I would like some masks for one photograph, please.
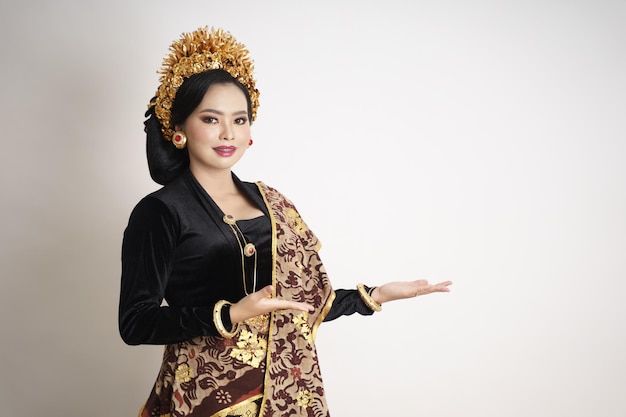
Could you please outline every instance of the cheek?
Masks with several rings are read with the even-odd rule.
[[[249,125],[245,125],[244,127],[243,125],[239,131],[239,134],[242,138],[247,140],[250,139],[251,135],[251,130]]]
[[[187,131],[188,140],[189,139],[194,142],[203,143],[211,140],[215,133],[205,126],[199,125],[195,125],[189,127]]]

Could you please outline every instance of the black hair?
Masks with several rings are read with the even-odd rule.
[[[156,116],[154,107],[150,107],[145,114],[144,130],[146,134],[146,149],[149,171],[153,180],[162,185],[168,184],[187,168],[189,164],[189,156],[186,148],[179,150],[171,142],[164,139],[161,129],[161,124]],[[187,118],[197,107],[203,99],[210,86],[214,84],[234,84],[242,90],[247,100],[248,116],[252,120],[251,100],[248,90],[225,70],[217,69],[195,74],[185,80],[179,88],[172,104],[171,113],[171,128],[184,123]]]

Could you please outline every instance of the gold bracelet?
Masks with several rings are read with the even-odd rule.
[[[232,330],[228,331],[225,327],[222,321],[221,314],[222,308],[226,305],[232,306],[232,303],[224,300],[220,300],[215,304],[213,312],[213,320],[217,330],[223,338],[232,338],[236,335],[239,330],[239,323],[233,325]]]
[[[357,288],[359,295],[362,300],[372,311],[379,312],[382,310],[382,306],[374,300],[370,293],[376,288],[374,287],[370,289],[369,294],[366,290],[364,284],[360,283],[357,286]]]

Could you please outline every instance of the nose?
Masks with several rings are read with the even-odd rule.
[[[221,138],[223,140],[234,140],[234,135],[232,127],[229,125],[225,125],[223,128]]]

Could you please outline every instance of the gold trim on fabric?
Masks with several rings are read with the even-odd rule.
[[[229,415],[258,416],[260,407],[254,402],[263,396],[259,394],[252,397],[234,405],[221,410],[210,417],[225,417]]]
[[[271,223],[271,229],[272,233],[271,242],[272,264],[272,297],[276,297],[276,265],[277,243],[277,236],[276,223],[271,206],[268,201],[261,182],[257,182],[256,185],[260,192],[268,212]],[[265,395],[266,389],[269,383],[269,371],[271,363],[271,356],[269,353],[269,346],[272,346],[273,340],[272,333],[273,335],[274,312],[271,311],[268,329],[268,340],[267,338],[268,353],[266,356],[266,369],[264,378],[263,393],[263,398],[260,406],[260,410],[264,410],[267,399],[267,396]]]
[[[272,251],[272,277],[273,297],[276,297],[276,252],[277,238],[276,225],[271,206],[270,205],[267,199],[263,186],[266,186],[261,182],[255,182],[256,185],[260,192],[270,217],[272,233],[272,243],[271,247]],[[317,331],[319,327],[327,315],[331,308],[336,296],[335,290],[333,290],[322,311],[310,330],[311,330],[311,340],[314,341],[316,339]],[[318,240],[315,250],[318,251],[321,249],[321,242]],[[268,337],[268,347],[272,341],[271,336],[271,328]],[[273,322],[274,313],[272,311],[270,319],[270,327]],[[266,363],[269,367],[269,354],[266,359]],[[267,372],[266,374],[265,383],[267,383]],[[265,397],[263,402],[265,402]]]
[[[306,346],[301,340],[297,342],[309,367],[308,374],[315,379],[306,383],[306,387],[295,383],[285,382],[301,378],[293,373],[301,371],[298,367],[290,367],[276,358],[272,357],[270,350],[274,345],[277,315],[283,317],[281,312],[272,312],[268,337],[268,351],[266,357],[266,365],[264,378],[263,397],[260,407],[260,413],[266,412],[268,407],[274,407],[274,400],[286,406],[285,414],[299,415],[303,412],[308,414],[314,406],[316,415],[327,415],[327,407],[317,363],[317,355],[314,345],[314,340],[317,329],[329,312],[336,295],[330,286],[324,270],[322,275],[318,276],[321,285],[328,285],[326,291],[322,291],[321,295],[326,298],[324,305],[317,308],[315,322],[312,326],[308,324],[309,314],[285,313],[285,318],[290,317],[294,324],[294,330],[300,333],[306,341]],[[256,184],[268,210],[272,232],[272,294],[276,297],[280,271],[277,270],[283,267],[283,261],[303,270],[296,260],[278,258],[278,249],[283,243],[278,241],[278,229],[284,226],[290,229],[296,236],[300,236],[301,240],[293,244],[300,245],[311,242],[301,242],[308,237],[308,228],[290,201],[276,190],[259,181]],[[277,390],[283,390],[293,397],[289,401],[282,399],[274,399],[275,390],[270,390],[270,386],[273,382],[270,371],[276,365],[281,370],[291,371],[291,377],[277,379]],[[302,249],[306,254],[317,250],[306,244]],[[315,260],[323,270],[320,258],[316,256]],[[317,241],[315,247],[320,247],[319,240],[313,235]],[[298,396],[296,403],[290,402]],[[283,212],[283,208],[291,211]],[[279,327],[279,333],[284,329]]]
[[[319,327],[327,315],[330,310],[335,299],[336,295],[335,291],[333,290],[328,299],[326,304],[321,313],[312,327],[311,332],[311,337],[313,341],[316,339],[317,331]]]

